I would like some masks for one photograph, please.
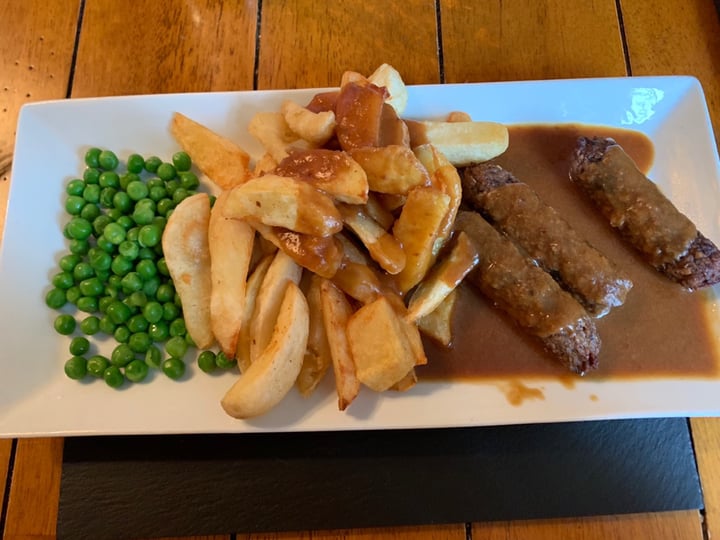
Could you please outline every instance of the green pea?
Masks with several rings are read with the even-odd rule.
[[[157,276],[153,276],[145,281],[143,285],[143,291],[148,298],[154,298],[156,294],[157,290],[161,283],[161,279]]]
[[[141,290],[143,283],[141,278],[137,272],[131,271],[126,274],[122,279],[121,283],[124,290],[128,291],[129,293]]]
[[[65,362],[64,368],[65,374],[70,378],[76,380],[81,380],[86,376],[87,372],[87,362],[85,358],[81,356],[74,356]]]
[[[151,248],[147,247],[141,247],[138,254],[138,258],[141,260],[151,259],[149,260],[155,259],[156,255],[155,251]]]
[[[103,378],[107,385],[113,388],[118,388],[123,385],[124,381],[124,375],[117,366],[112,365],[107,367],[103,373]]]
[[[169,327],[170,335],[174,337],[175,336],[185,336],[186,332],[186,328],[185,321],[181,318],[177,318],[171,322]]]
[[[94,278],[89,278],[82,281],[78,285],[83,296],[88,296],[93,297],[102,295],[104,291],[104,284],[96,277],[92,277]]]
[[[174,298],[175,293],[175,289],[172,283],[164,283],[159,286],[156,293],[156,298],[159,302],[164,303],[172,301]]]
[[[121,211],[116,208],[111,208],[107,210],[106,214],[111,220],[112,221],[117,221],[123,214]]]
[[[101,189],[99,201],[100,205],[104,208],[114,208],[114,197],[118,191],[112,187],[106,187]]]
[[[91,314],[97,312],[99,306],[97,297],[87,296],[81,296],[77,301],[77,306],[80,311]]]
[[[127,240],[131,242],[137,243],[139,234],[139,231],[140,227],[136,226],[127,231],[126,237],[126,241]]]
[[[101,171],[94,167],[88,167],[83,174],[83,179],[86,184],[98,184]]]
[[[78,286],[73,286],[66,290],[66,298],[69,303],[73,304],[77,304],[78,300],[82,295],[80,291]]]
[[[80,256],[73,254],[69,254],[71,255],[66,255],[61,258],[59,262],[59,265],[62,270],[66,272],[71,272],[78,263],[82,260]]]
[[[138,290],[131,293],[128,299],[128,303],[133,306],[140,308],[143,308],[148,301],[147,296],[142,290]]]
[[[118,191],[113,197],[113,206],[125,214],[129,212],[132,207],[132,200],[126,192],[122,191]]]
[[[94,355],[87,360],[87,373],[93,377],[98,378],[102,378],[104,371],[108,368],[109,362],[107,358],[101,355]]]
[[[99,248],[91,248],[88,254],[88,260],[91,267],[96,271],[106,271],[110,269],[112,261],[112,256],[108,253]]]
[[[110,275],[111,275],[109,270],[95,269],[95,274],[98,279],[103,283],[106,283]]]
[[[177,175],[175,167],[169,163],[161,163],[158,167],[156,173],[159,178],[163,180],[168,181],[174,179]]]
[[[100,330],[99,325],[100,319],[96,316],[92,315],[87,317],[80,322],[80,329],[84,334],[92,336],[96,334]]]
[[[179,336],[174,336],[169,339],[165,345],[165,349],[168,354],[169,355],[174,358],[178,358],[182,359],[185,355],[188,348],[187,344],[183,338]]]
[[[167,221],[166,217],[161,216],[155,216],[153,219],[152,224],[158,226],[163,231],[166,225]],[[160,244],[157,245],[160,246]]]
[[[66,293],[64,289],[55,287],[47,292],[45,299],[46,305],[52,309],[59,309],[65,305],[67,301]]]
[[[71,195],[66,198],[65,205],[65,209],[68,214],[76,216],[81,214],[82,210],[86,204],[84,197],[73,195]]]
[[[199,186],[199,180],[193,172],[187,171],[179,173],[181,187],[189,191],[195,191]]]
[[[110,336],[114,335],[115,328],[116,326],[112,319],[111,319],[107,314],[100,318],[99,325],[100,330],[107,335]]]
[[[116,155],[112,151],[108,150],[104,150],[99,153],[98,160],[99,166],[107,171],[116,169],[119,165],[119,161]]]
[[[135,354],[127,343],[121,343],[113,349],[111,354],[110,361],[112,365],[119,367],[123,367],[133,360],[135,358]]]
[[[180,151],[173,154],[172,159],[173,164],[176,170],[182,172],[187,171],[191,168],[192,162],[190,157],[185,151]]]
[[[85,240],[91,235],[92,231],[92,224],[88,220],[78,217],[73,217],[68,224],[68,232],[72,239],[81,240]]]
[[[164,312],[163,307],[159,302],[154,301],[150,301],[144,306],[143,310],[143,314],[146,320],[150,323],[155,323],[159,322],[162,318]]]
[[[112,171],[105,171],[100,174],[98,183],[101,187],[105,188],[109,187],[114,188],[120,188],[119,176],[116,172]]]
[[[75,283],[73,276],[70,272],[61,272],[52,277],[51,281],[54,287],[60,289],[66,290],[73,286]]]
[[[151,259],[145,259],[140,261],[136,266],[136,271],[140,277],[144,280],[149,279],[153,277],[157,274],[157,269],[154,263]]]
[[[173,201],[176,205],[183,201],[185,199],[190,196],[190,192],[187,190],[181,187],[177,188],[172,195]]]
[[[76,356],[81,356],[85,354],[89,351],[90,347],[90,342],[84,337],[74,337],[71,341],[69,347],[69,351],[71,355]]]
[[[173,321],[180,316],[180,308],[173,302],[167,302],[163,304],[163,319],[168,322]]]
[[[71,253],[79,255],[83,255],[87,254],[90,248],[90,243],[86,240],[72,239],[69,243],[68,249]]]
[[[131,317],[132,311],[129,307],[122,302],[115,299],[107,308],[107,314],[115,324],[123,324]]]
[[[117,255],[113,260],[111,264],[111,269],[113,273],[121,277],[125,275],[132,270],[133,266],[133,261],[121,255]]]
[[[147,186],[144,182],[140,181],[134,181],[129,184],[128,185],[126,190],[129,197],[134,201],[138,201],[148,196],[149,190]]]
[[[54,327],[57,332],[62,335],[69,335],[75,330],[76,324],[75,318],[68,314],[61,314],[55,318]]]
[[[178,380],[184,375],[185,371],[185,365],[183,361],[178,358],[172,357],[165,360],[162,364],[162,372],[170,378],[174,380]]]
[[[101,211],[99,207],[95,204],[85,204],[82,209],[80,213],[80,217],[89,221],[92,223],[97,217],[101,215]]]
[[[216,356],[215,360],[216,362],[216,366],[221,369],[227,369],[231,368],[236,365],[236,361],[233,357],[232,359],[227,357],[224,352],[220,351]]]
[[[81,281],[92,277],[95,275],[95,271],[89,263],[84,261],[82,261],[76,265],[73,271],[73,276],[76,281]]]
[[[139,232],[139,244],[144,247],[153,247],[157,245],[161,242],[162,236],[162,232],[157,225],[144,225]]]
[[[93,228],[95,235],[99,237],[103,233],[104,229],[108,224],[113,221],[106,215],[100,215],[93,220]]]
[[[130,330],[125,325],[121,325],[116,327],[114,331],[113,335],[116,341],[120,343],[126,343],[129,341],[131,334]]]
[[[88,183],[84,189],[83,194],[83,198],[89,203],[93,203],[97,204],[99,202],[100,198],[101,189],[99,185],[95,183]]]
[[[117,291],[113,294],[110,292],[114,289],[110,289],[111,285],[108,285],[105,292],[109,294],[108,295],[101,297],[98,302],[98,308],[101,313],[106,314],[107,312],[107,308],[117,297]]]
[[[157,369],[161,368],[162,362],[162,354],[159,348],[154,345],[150,345],[147,350],[145,354],[145,361],[148,366]]]
[[[116,222],[119,225],[126,231],[126,238],[127,236],[127,232],[131,229],[136,228],[135,223],[131,217],[127,215],[121,215]]]
[[[77,178],[69,181],[66,187],[66,193],[71,196],[81,196],[83,192],[86,183],[82,180]]]
[[[140,382],[146,378],[149,370],[148,365],[144,361],[139,359],[135,359],[128,364],[125,368],[125,375],[127,379],[135,383]]]
[[[133,351],[137,353],[146,353],[149,348],[152,344],[152,340],[148,334],[144,332],[139,332],[131,335],[128,344]]]
[[[189,347],[197,347],[197,346],[189,332],[185,334],[184,338]]]
[[[175,207],[175,203],[169,198],[163,198],[157,202],[157,213],[167,218],[168,216],[167,214]]]
[[[149,189],[149,198],[154,201],[157,202],[166,197],[167,196],[167,192],[164,186],[155,186],[150,188]]]
[[[141,314],[137,314],[132,316],[128,321],[127,325],[131,332],[135,333],[144,332],[148,329],[149,323],[145,317]]]
[[[162,164],[162,160],[156,156],[150,156],[145,161],[145,170],[152,174],[156,174],[158,167]]]
[[[135,153],[128,156],[127,161],[127,171],[137,174],[141,173],[145,165],[145,161],[141,155]]]
[[[126,173],[120,176],[120,187],[122,190],[126,190],[128,185],[132,182],[142,180],[138,174],[131,172]]]
[[[158,273],[164,276],[169,277],[170,275],[165,258],[163,257],[156,262],[156,267],[158,271]]]
[[[148,333],[152,339],[156,342],[162,342],[168,339],[169,333],[169,328],[166,322],[161,320],[156,323],[151,323],[148,328]]]
[[[92,147],[85,152],[84,160],[85,164],[89,167],[99,167],[99,156],[101,152],[101,149],[96,147]]]
[[[132,218],[136,224],[145,226],[150,224],[155,216],[154,212],[151,207],[143,206],[136,206],[132,214]]]
[[[216,368],[215,352],[209,350],[205,350],[199,355],[197,360],[198,366],[202,371],[206,373],[212,373]]]
[[[171,180],[166,182],[166,189],[171,198],[175,191],[181,187],[181,184],[179,180]]]
[[[118,245],[125,240],[126,235],[126,231],[120,224],[116,223],[109,223],[105,228],[103,232],[103,236],[114,245]]]

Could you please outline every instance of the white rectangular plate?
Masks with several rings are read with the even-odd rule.
[[[527,423],[634,417],[720,415],[720,380],[653,379],[649,380],[579,380],[572,390],[553,380],[531,382],[532,387],[541,387],[545,397],[516,406],[509,404],[496,382],[421,383],[407,393],[377,395],[365,388],[347,412],[338,412],[330,375],[313,397],[304,400],[293,390],[273,412],[253,421],[235,421],[224,414],[218,402],[235,378],[231,373],[210,377],[189,365],[187,380],[175,383],[157,372],[150,381],[113,391],[100,381],[80,383],[67,379],[63,372],[69,338],[58,336],[51,327],[55,314],[44,305],[44,295],[65,246],[61,231],[65,182],[80,173],[84,151],[90,146],[110,147],[123,157],[134,151],[168,158],[178,149],[167,130],[172,113],[179,110],[237,141],[257,157],[261,148],[245,131],[249,120],[257,111],[276,110],[285,98],[305,103],[316,91],[310,90],[140,96],[60,101],[27,105],[22,109],[18,128],[9,205],[0,260],[0,436],[197,433],[410,428]],[[704,96],[698,81],[689,77],[658,77],[481,84],[420,86],[410,88],[407,118],[441,118],[451,110],[467,110],[473,118],[508,123],[583,123],[632,128],[647,133],[656,147],[656,158],[651,175],[711,240],[720,242],[720,165]],[[720,319],[717,303],[708,307]]]

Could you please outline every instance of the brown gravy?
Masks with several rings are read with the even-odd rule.
[[[634,284],[625,303],[597,321],[602,343],[599,370],[586,376],[593,379],[614,378],[679,376],[684,377],[708,377],[717,375],[719,371],[716,353],[718,338],[712,335],[706,315],[712,291],[689,293],[657,272],[622,241],[592,205],[568,179],[569,161],[577,136],[610,136],[620,143],[643,171],[649,171],[654,157],[652,142],[640,132],[603,127],[564,124],[511,126],[509,149],[495,161],[535,189],[541,198],[560,212],[567,221],[630,276]],[[417,369],[422,379],[445,379],[511,377],[552,377],[564,382],[570,375],[544,350],[537,339],[526,334],[509,319],[495,309],[470,286],[463,284],[454,315],[454,342],[449,350],[428,339],[425,343],[429,364]]]

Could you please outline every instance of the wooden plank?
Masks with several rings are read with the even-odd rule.
[[[266,534],[237,535],[237,540],[366,540],[380,538],[387,540],[465,540],[466,536],[464,523],[453,525],[432,525],[417,527],[376,528],[344,530],[301,532]]]
[[[653,514],[644,514],[620,516],[610,516],[519,522],[506,522],[473,524],[472,537],[479,540],[523,540],[529,538],[536,540],[554,540],[558,539],[569,540],[634,540],[640,538],[671,538],[675,540],[703,540],[701,518],[698,511],[682,511]]]
[[[472,82],[610,76],[622,76],[626,74],[620,33],[614,0],[590,0],[582,2],[563,0],[489,0],[482,3],[482,10],[476,3],[459,0],[440,0],[445,80],[449,82]]]
[[[58,438],[20,439],[16,449],[12,482],[8,502],[5,530],[5,538],[9,540],[30,536],[51,536],[55,534],[59,496],[62,463],[63,441]]]
[[[691,420],[691,429],[698,468],[701,480],[705,509],[706,528],[708,532],[708,537],[720,535],[720,483],[718,479],[720,475],[720,418],[696,418]]]
[[[720,16],[716,10],[713,0],[670,0],[663,2],[662,9],[649,9],[643,0],[622,0],[622,8],[631,67],[633,75],[692,75],[697,77],[703,86],[715,129],[716,141],[720,141],[720,64]]]
[[[353,70],[368,75],[382,63],[389,63],[398,69],[408,84],[434,83],[439,81],[437,52],[435,7],[433,0],[398,0],[378,2],[318,2],[314,0],[281,0],[263,3],[258,80],[258,89],[338,86],[344,70]]]
[[[11,452],[12,448],[12,440],[7,439],[3,440],[0,440],[0,509],[3,508],[4,502],[6,484],[8,479]]]
[[[157,2],[153,0],[138,0],[132,3],[132,7],[120,8],[115,0],[86,0],[72,95],[73,97],[251,89],[253,85],[253,74],[257,9],[257,0],[221,2],[210,0],[187,2],[180,0]]]
[[[49,3],[43,0],[31,0],[20,2],[4,2],[2,20],[5,28],[23,29],[21,32],[9,31],[0,32],[0,116],[0,163],[4,156],[13,152],[18,114],[22,105],[29,102],[65,97],[70,70],[79,5],[79,0],[60,0]],[[0,235],[4,224],[11,174],[2,174],[0,178]]]

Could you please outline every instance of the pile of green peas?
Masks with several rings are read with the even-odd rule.
[[[64,371],[71,379],[99,378],[115,389],[127,382],[139,382],[145,379],[151,369],[159,369],[171,379],[180,379],[186,371],[185,356],[193,342],[185,326],[180,299],[176,292],[163,255],[162,236],[165,225],[173,210],[182,200],[196,193],[200,181],[191,170],[192,161],[186,152],[176,152],[170,163],[155,156],[144,158],[138,154],[128,156],[123,172],[117,155],[109,150],[92,147],[84,155],[85,169],[82,178],[71,179],[66,186],[65,210],[70,216],[63,230],[70,251],[59,260],[59,272],[53,276],[45,300],[49,308],[65,311],[55,318],[54,327],[58,334],[72,336],[69,347],[70,358],[65,362]],[[234,366],[234,361],[211,351],[203,351],[198,358],[199,369],[206,372]],[[112,336],[117,343],[109,357],[91,353],[91,343],[87,336]]]

